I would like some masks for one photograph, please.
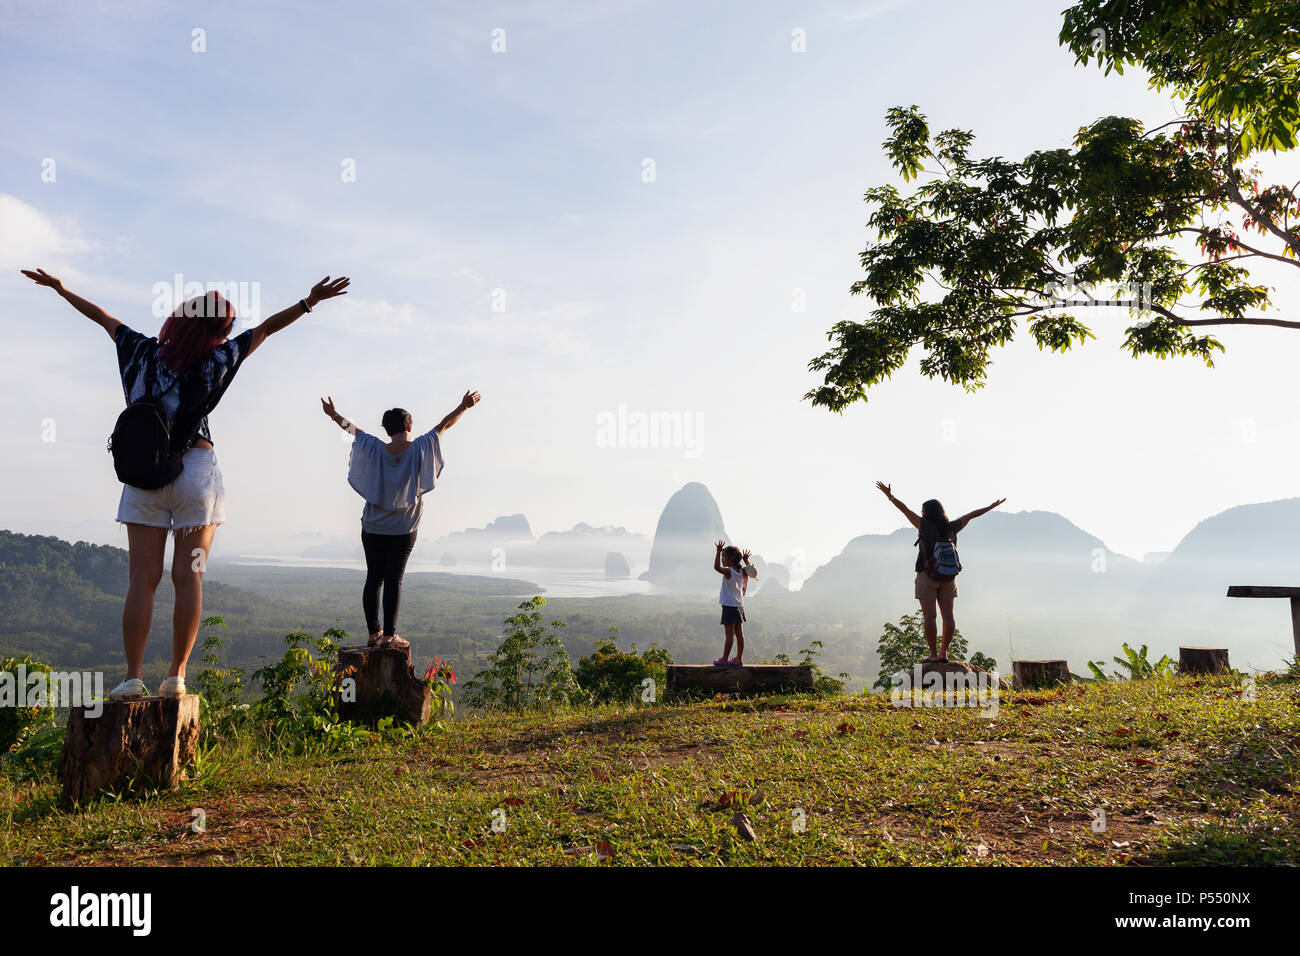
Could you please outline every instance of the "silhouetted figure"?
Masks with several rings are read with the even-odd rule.
[[[878,481],[877,486],[918,531],[915,592],[922,609],[925,636],[930,652],[925,662],[945,661],[955,630],[953,606],[957,594],[956,575],[960,570],[955,549],[956,536],[973,519],[999,506],[1005,498],[950,521],[941,503],[934,499],[924,501],[920,517],[892,495],[891,486]],[[937,648],[937,611],[943,618],[942,645]]]

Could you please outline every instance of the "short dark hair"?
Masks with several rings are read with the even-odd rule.
[[[390,436],[409,431],[412,427],[412,418],[409,412],[401,408],[392,408],[384,413],[381,420],[382,427]]]

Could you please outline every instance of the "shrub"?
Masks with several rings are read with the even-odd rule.
[[[1093,679],[1106,682],[1112,678],[1134,680],[1156,678],[1171,676],[1174,672],[1175,662],[1166,655],[1153,664],[1148,659],[1148,646],[1144,644],[1137,652],[1127,644],[1123,643],[1124,659],[1114,655],[1113,660],[1124,668],[1127,673],[1116,671],[1109,677],[1102,668],[1103,662],[1088,661],[1088,666],[1093,675]]]
[[[51,667],[25,654],[17,657],[7,657],[0,661],[0,755],[18,746],[27,735],[38,729],[40,725],[52,719],[53,706],[37,706],[17,707],[19,696],[27,693],[21,685],[22,679],[34,673],[42,673],[48,689],[48,676],[51,672]],[[11,700],[3,699],[12,693],[15,697]]]
[[[609,637],[598,639],[591,655],[581,657],[575,671],[576,682],[590,695],[592,700],[603,703],[624,702],[639,696],[644,680],[651,678],[661,689],[666,682],[666,666],[673,662],[671,655],[653,642],[646,651],[638,654],[635,642],[627,653],[616,648],[617,628],[611,626]]]
[[[565,625],[559,621],[544,622],[540,608],[547,603],[540,595],[519,604],[519,613],[504,621],[504,637],[498,648],[487,658],[487,666],[465,684],[465,701],[472,706],[518,710],[579,703],[587,694],[577,683],[559,632]]]

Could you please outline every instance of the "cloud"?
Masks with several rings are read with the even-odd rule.
[[[9,194],[0,193],[0,266],[7,272],[19,268],[33,268],[33,263],[50,262],[59,258],[97,248],[99,244],[61,228],[50,218],[32,206]]]
[[[885,13],[910,6],[912,0],[881,0],[883,1],[844,15],[840,18],[843,23],[852,23],[870,19]]]

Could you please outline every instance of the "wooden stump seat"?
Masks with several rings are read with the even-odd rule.
[[[390,717],[395,721],[417,726],[427,723],[432,713],[433,693],[428,684],[414,674],[409,648],[386,647],[347,646],[340,649],[336,673],[343,682],[352,681],[351,685],[342,687],[335,695],[335,702],[340,718],[374,727],[381,718]]]
[[[184,779],[186,767],[194,757],[198,746],[200,699],[191,693],[179,699],[148,697],[131,701],[101,701],[94,705],[100,716],[89,716],[85,706],[71,707],[66,738],[58,769],[64,806],[86,801],[102,790],[134,781],[137,785],[173,789]]]
[[[746,694],[810,691],[814,688],[811,666],[804,664],[792,665],[772,664],[725,666],[684,664],[667,665],[666,697],[693,693],[712,694],[719,693]]]
[[[1018,690],[1048,688],[1071,683],[1072,677],[1066,660],[1051,659],[1053,660],[1013,660],[1013,674],[1015,686]]]

